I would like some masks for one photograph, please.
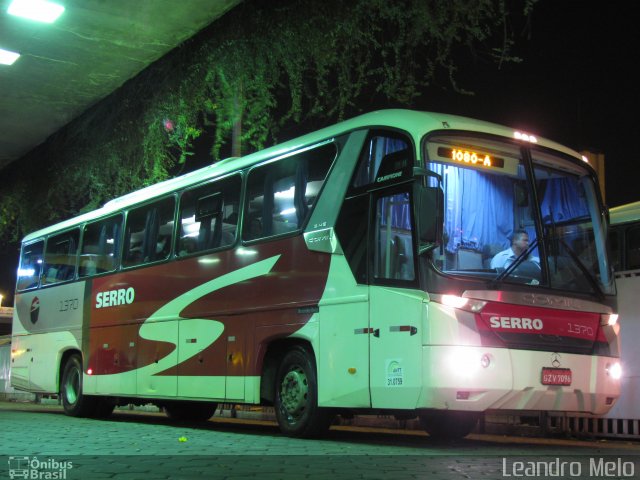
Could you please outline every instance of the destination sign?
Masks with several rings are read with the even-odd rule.
[[[491,155],[466,148],[453,148],[439,147],[437,152],[439,156],[448,158],[453,161],[473,166],[479,166],[493,168],[504,168],[504,159],[495,157]]]

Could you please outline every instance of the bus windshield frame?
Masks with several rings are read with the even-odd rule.
[[[486,280],[492,289],[505,284],[517,284],[596,296],[600,298],[615,294],[615,286],[607,251],[606,218],[595,179],[589,168],[578,160],[558,152],[535,145],[467,132],[438,132],[423,140],[424,167],[442,177],[441,187],[444,192],[444,228],[440,247],[431,252],[431,263],[443,275]]]

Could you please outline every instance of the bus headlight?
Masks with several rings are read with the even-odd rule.
[[[612,378],[616,380],[619,380],[622,376],[622,369],[621,364],[617,362],[612,364],[607,364],[606,369],[608,375]]]
[[[476,313],[480,313],[487,303],[486,301],[473,299],[454,295],[433,295],[432,297],[434,301],[441,303],[444,305]]]
[[[479,356],[477,351],[471,350],[461,347],[454,350],[448,358],[448,365],[451,373],[457,376],[470,379],[471,378],[480,372],[481,368],[486,369],[490,367],[492,362],[492,356],[486,353]]]

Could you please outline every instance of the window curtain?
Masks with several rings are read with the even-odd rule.
[[[491,175],[479,171],[434,163],[427,163],[427,168],[442,176],[445,195],[445,247],[448,252],[455,253],[460,247],[481,251],[484,245],[491,244],[501,245],[505,248],[509,245],[514,223],[512,183],[508,177]]]

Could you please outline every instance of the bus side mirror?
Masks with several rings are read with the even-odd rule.
[[[416,182],[415,187],[414,201],[419,245],[419,255],[436,248],[441,243],[443,230],[443,213],[444,197],[442,189],[438,187],[426,187]]]

